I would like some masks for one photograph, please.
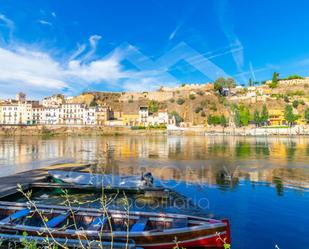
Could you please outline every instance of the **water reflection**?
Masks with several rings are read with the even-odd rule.
[[[141,171],[151,171],[157,177],[163,180],[172,179],[189,183],[195,183],[201,186],[208,185],[215,185],[224,190],[233,189],[243,180],[249,180],[253,183],[266,182],[273,185],[277,190],[278,195],[284,195],[283,187],[303,189],[309,188],[309,169],[307,165],[309,150],[309,139],[302,137],[291,138],[281,137],[270,138],[260,137],[256,138],[250,137],[163,137],[154,136],[150,137],[59,137],[46,140],[34,137],[18,137],[12,138],[0,137],[0,164],[2,176],[50,164],[57,160],[73,159],[82,162],[91,162],[96,163],[95,171],[119,174],[139,175]]]
[[[308,243],[309,203],[309,169],[308,165],[309,147],[309,139],[305,137],[275,137],[271,138],[259,137],[178,137],[155,136],[151,137],[60,137],[44,140],[33,137],[0,138],[0,175],[6,175],[47,165],[57,161],[72,159],[81,162],[95,162],[94,171],[121,174],[139,175],[141,171],[151,171],[155,177],[162,179],[163,183],[173,188],[183,196],[188,198],[205,213],[210,216],[221,216],[228,217],[231,222],[233,248],[275,248],[276,243],[281,248],[307,248]],[[194,210],[191,206],[187,208],[178,203],[176,207],[168,203],[156,209],[164,211],[179,212],[184,213],[185,209],[192,214]],[[151,209],[154,203],[146,203],[138,198],[133,198],[139,206],[145,204],[144,210]],[[44,201],[59,201],[59,195],[47,196]],[[85,195],[80,197],[88,200],[94,197]],[[43,192],[38,196],[38,200],[47,194]]]

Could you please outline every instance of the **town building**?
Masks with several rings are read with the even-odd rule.
[[[7,102],[6,103],[2,103],[0,108],[1,110],[1,114],[0,123],[3,124],[12,124],[14,125],[21,124],[22,120],[19,110],[17,102],[13,103]]]
[[[25,94],[21,92],[20,92],[16,94],[16,100],[19,102],[25,102],[26,100],[26,94]]]
[[[148,116],[147,123],[147,124],[152,126],[165,125],[169,124],[169,118],[168,114],[166,110],[159,110],[158,112]]]
[[[111,119],[113,118],[113,112],[111,108],[106,106],[97,106],[95,114],[95,124],[99,126],[107,125],[106,124],[106,122]]]
[[[66,103],[62,105],[61,106],[59,114],[59,124],[68,125],[83,125],[85,120],[84,117],[85,113],[84,108],[85,110],[86,105],[78,103]]]
[[[148,120],[149,114],[148,107],[146,106],[141,106],[139,109],[139,124],[143,126],[148,126]]]
[[[42,101],[42,105],[45,107],[55,107],[53,108],[60,107],[63,103],[64,105],[65,100],[64,96],[61,94],[56,94],[54,95],[53,95],[49,97],[44,98]]]
[[[271,109],[270,111],[269,109],[269,113],[268,124],[271,126],[276,126],[287,125],[287,122],[284,117],[284,111],[282,110],[275,109]]]
[[[44,107],[43,112],[43,123],[47,125],[55,125],[60,123],[60,108],[50,107]]]

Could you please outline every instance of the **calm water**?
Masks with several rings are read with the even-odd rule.
[[[35,138],[12,138],[0,137],[0,174],[3,176],[59,162],[73,161],[98,163],[94,170],[118,174],[138,174],[142,171],[150,171],[166,184],[187,197],[206,215],[227,217],[231,220],[232,238],[232,248],[239,249],[246,248],[275,248],[276,244],[282,249],[309,248],[309,138],[255,138],[233,137],[165,137],[98,137],[54,138],[46,140]],[[177,212],[188,211],[188,207],[177,205],[173,211]]]

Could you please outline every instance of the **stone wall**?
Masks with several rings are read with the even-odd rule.
[[[305,78],[303,79],[299,79],[283,80],[279,80],[279,84],[283,86],[296,86],[308,84],[309,86],[309,78]],[[270,84],[272,81],[270,80],[266,82],[266,84]]]

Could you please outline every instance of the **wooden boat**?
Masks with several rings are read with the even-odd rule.
[[[0,202],[0,233],[19,235],[25,231],[30,236],[52,237],[56,239],[92,241],[103,241],[113,243],[112,241],[126,241],[130,240],[135,242],[135,246],[150,249],[174,248],[176,239],[179,247],[191,248],[193,247],[216,248],[223,248],[223,242],[217,238],[219,233],[221,238],[226,238],[226,242],[230,243],[230,233],[228,221],[176,214],[144,212],[129,212],[114,210],[109,210],[105,212],[101,209],[43,205],[37,205],[36,208],[30,207],[28,203],[5,202]],[[44,221],[41,218],[43,213]]]
[[[60,181],[66,183],[77,185],[84,185],[91,186],[99,188],[105,187],[106,188],[121,188],[140,189],[163,188],[158,184],[153,184],[153,178],[151,173],[142,174],[142,176],[123,176],[108,174],[97,174],[85,172],[75,171],[51,170],[49,170],[48,173],[51,177],[57,181]]]

